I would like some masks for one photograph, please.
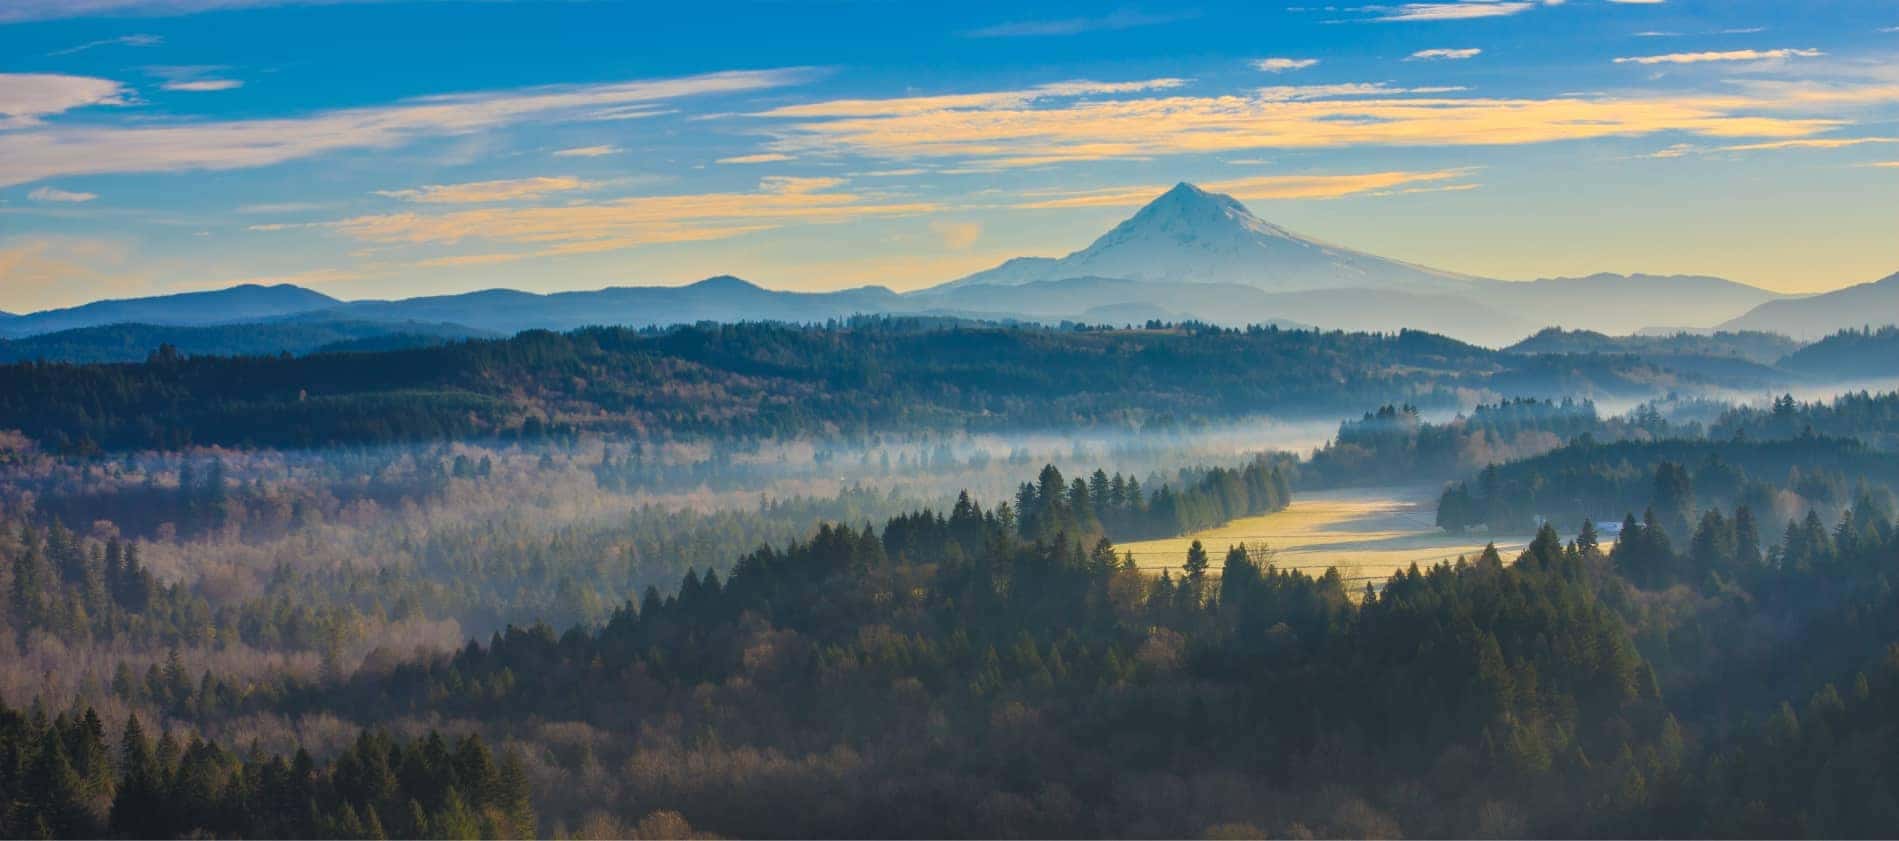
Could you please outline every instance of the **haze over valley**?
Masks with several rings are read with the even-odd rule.
[[[1701,0],[1426,0],[1389,5],[745,2],[711,6],[551,0],[0,0],[0,838],[1867,838],[1899,819],[1899,255],[1892,232],[1899,161],[1899,18],[1884,4]]]

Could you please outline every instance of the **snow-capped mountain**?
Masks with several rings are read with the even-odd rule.
[[[1016,311],[1034,303],[1042,311],[1078,313],[1135,304],[1157,306],[1179,315],[1222,324],[1251,323],[1267,319],[1338,329],[1384,331],[1415,327],[1485,344],[1507,344],[1549,325],[1622,334],[1659,324],[1707,328],[1778,296],[1774,293],[1719,278],[1610,274],[1520,282],[1497,280],[1432,269],[1312,239],[1260,219],[1234,198],[1181,182],[1083,249],[1060,258],[1026,257],[903,297],[911,302],[953,311],[979,304],[993,310]]]
[[[1305,237],[1260,219],[1231,196],[1211,193],[1184,182],[1164,193],[1084,249],[1062,258],[1020,258],[938,287],[944,289],[981,285],[1008,286],[1086,276],[1119,278],[1162,283],[1219,283],[1249,286],[1270,292],[1374,288],[1426,293],[1461,292],[1477,279],[1372,255]]]

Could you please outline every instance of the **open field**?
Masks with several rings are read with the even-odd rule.
[[[1146,570],[1179,569],[1193,540],[1201,540],[1218,572],[1228,547],[1241,542],[1258,551],[1262,544],[1271,551],[1270,563],[1282,569],[1300,569],[1316,575],[1335,565],[1348,580],[1382,583],[1391,573],[1415,563],[1424,566],[1465,555],[1474,557],[1492,537],[1479,531],[1461,535],[1446,534],[1434,526],[1437,485],[1411,485],[1298,493],[1285,511],[1233,521],[1223,526],[1183,537],[1119,544],[1117,550],[1134,554],[1137,565]],[[1528,542],[1528,534],[1494,537],[1507,562]]]

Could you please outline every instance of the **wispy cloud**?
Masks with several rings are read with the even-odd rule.
[[[49,57],[66,56],[101,47],[114,46],[147,47],[163,44],[162,36],[147,34],[131,34],[123,36],[92,41],[47,53]],[[0,11],[0,15],[4,15],[4,11]]]
[[[981,38],[1070,36],[1093,31],[1121,30],[1170,23],[1194,17],[1192,13],[1148,13],[1132,10],[1119,10],[1106,15],[1045,20],[1028,20],[998,24],[964,32],[964,36]]]
[[[954,251],[964,251],[974,246],[981,238],[984,228],[983,223],[976,221],[933,220],[929,226],[942,240],[945,247]]]
[[[1303,175],[1259,176],[1201,183],[1201,188],[1245,200],[1330,199],[1389,190],[1404,185],[1453,180],[1471,174],[1474,169],[1461,168],[1433,171],[1396,171],[1335,175]],[[1044,209],[1135,206],[1146,203],[1167,189],[1167,185],[1147,184],[1082,191],[1032,193],[1013,206],[1022,209]]]
[[[1464,60],[1474,58],[1482,53],[1481,48],[1436,48],[1416,51],[1407,57],[1406,61]]]
[[[559,149],[552,154],[557,157],[581,157],[586,158],[613,155],[624,151],[621,147],[610,145],[596,145],[592,146],[578,147]]]
[[[327,208],[329,205],[319,202],[292,201],[286,202],[248,204],[236,208],[237,212],[248,214],[275,214],[305,212]]]
[[[1821,50],[1805,49],[1740,50],[1722,51],[1689,52],[1633,57],[1617,57],[1613,62],[1619,64],[1629,63],[1641,65],[1686,64],[1721,62],[1775,60],[1797,57],[1817,57],[1825,55]]]
[[[416,188],[374,191],[376,195],[407,201],[436,204],[473,204],[533,200],[555,193],[590,189],[596,185],[571,176],[551,176],[424,186]]]
[[[243,81],[229,78],[222,72],[230,69],[221,65],[154,65],[143,68],[146,73],[165,80],[160,86],[162,90],[176,92],[211,92],[229,90],[242,87]]]
[[[1792,139],[1816,135],[1846,124],[1843,119],[1814,115],[1814,109],[1899,100],[1899,84],[1763,88],[1745,94],[1571,95],[1546,98],[1449,97],[1445,88],[1399,89],[1376,83],[1263,88],[1252,95],[1194,96],[1165,93],[1171,86],[1133,83],[1140,96],[1089,98],[1054,95],[1046,86],[1022,90],[871,100],[844,100],[783,107],[756,115],[774,121],[772,150],[802,157],[852,155],[895,160],[951,160],[963,166],[989,169],[1071,162],[1272,149],[1308,149],[1365,146],[1501,146],[1679,132],[1715,138]]]
[[[1871,144],[1884,144],[1899,143],[1899,137],[1859,137],[1855,138],[1811,138],[1725,146],[1719,147],[1721,151],[1745,151],[1799,149],[1836,149]]]
[[[791,156],[779,153],[760,153],[716,159],[719,164],[757,164],[779,162],[792,160]]]
[[[1363,10],[1376,13],[1372,20],[1402,22],[1462,20],[1516,15],[1543,6],[1561,5],[1562,0],[1456,0],[1452,2],[1428,2],[1408,3],[1393,7],[1383,6],[1367,6]]]
[[[1394,87],[1382,82],[1372,83],[1341,83],[1314,85],[1270,86],[1257,89],[1256,95],[1265,101],[1280,102],[1361,97],[1392,96],[1451,93],[1466,90],[1458,86],[1440,86],[1409,88]]]
[[[257,225],[252,230],[275,231],[304,227],[325,228],[359,240],[385,246],[453,246],[468,242],[530,249],[491,254],[445,255],[441,259],[464,265],[538,257],[601,252],[650,244],[718,240],[792,224],[830,223],[862,218],[925,214],[942,209],[936,203],[886,200],[834,190],[843,182],[834,178],[771,177],[762,180],[755,191],[636,197],[545,207],[494,207],[429,214],[411,212],[361,216],[310,225]]]
[[[395,105],[321,112],[307,117],[150,125],[46,127],[0,134],[0,187],[63,175],[236,169],[269,165],[345,149],[396,147],[425,137],[465,135],[531,120],[545,122],[583,118],[587,113],[614,106],[758,90],[794,84],[811,75],[800,69],[724,72],[677,78],[423,97]],[[0,78],[0,114],[31,119],[85,105],[118,101],[123,94],[115,82],[56,76],[67,84],[27,86],[42,93],[18,106],[7,101],[20,91],[6,84],[12,77]]]
[[[69,191],[51,187],[39,187],[28,193],[28,198],[36,201],[49,202],[76,203],[89,202],[99,197],[95,193]]]
[[[288,5],[320,5],[381,2],[385,0],[7,0],[0,8],[0,23],[10,23],[103,16],[158,17],[186,15],[205,12]]]
[[[121,83],[101,78],[55,74],[18,74],[0,73],[0,130],[29,128],[38,124],[43,118],[90,106],[128,104],[131,94]]]
[[[168,82],[161,85],[162,90],[180,92],[211,92],[229,90],[242,87],[243,82],[239,80],[225,79],[199,79],[193,80]]]
[[[1267,72],[1282,72],[1309,68],[1318,64],[1319,59],[1274,57],[1255,60],[1251,64],[1255,69]]]
[[[760,117],[805,118],[884,117],[899,115],[988,110],[1026,106],[1042,100],[1069,99],[1094,95],[1134,94],[1179,88],[1187,82],[1176,77],[1124,82],[1073,81],[1052,83],[1017,90],[875,99],[849,99],[783,106],[755,114]]]

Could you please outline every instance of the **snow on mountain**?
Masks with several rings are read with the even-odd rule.
[[[1454,292],[1466,290],[1476,279],[1384,258],[1304,237],[1258,218],[1233,197],[1207,192],[1183,181],[1085,248],[1062,258],[1020,258],[935,288],[939,290],[980,285],[1010,286],[1082,276],[1110,277],[1162,283],[1219,283],[1245,285],[1271,292],[1350,288],[1397,289],[1416,292]]]

